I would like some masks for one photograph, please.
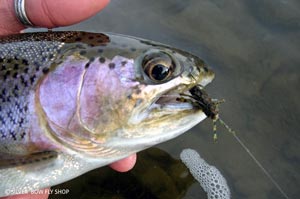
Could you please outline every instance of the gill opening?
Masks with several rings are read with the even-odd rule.
[[[80,114],[80,99],[83,87],[85,77],[87,72],[87,68],[85,68],[81,76],[80,81],[79,87],[76,98],[76,103],[77,101],[76,107],[76,111],[74,117],[76,114],[76,118],[77,117],[80,124],[84,129],[90,133],[92,133],[90,129],[85,125],[81,119]]]

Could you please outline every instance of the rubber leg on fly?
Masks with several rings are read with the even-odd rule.
[[[218,118],[217,116],[214,120],[213,118],[213,139],[216,144],[218,138],[217,135],[217,124]]]

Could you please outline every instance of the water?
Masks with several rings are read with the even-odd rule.
[[[233,129],[237,131],[240,138],[290,198],[300,198],[300,192],[300,122],[300,74],[300,0],[188,0],[184,1],[180,0],[134,0],[120,1],[114,0],[105,10],[89,20],[66,29],[76,30],[116,32],[162,42],[191,52],[203,58],[215,70],[216,78],[208,87],[208,94],[220,99],[225,98],[226,102],[221,106],[221,116]],[[249,199],[266,198],[278,199],[284,197],[231,135],[223,127],[219,127],[218,143],[213,143],[212,134],[212,124],[211,120],[207,120],[178,138],[157,146],[178,160],[182,148],[195,148],[206,161],[215,166],[222,172],[230,187],[233,198],[245,198]],[[180,186],[185,190],[184,194],[172,195],[172,198],[205,198],[205,194],[197,182],[193,181]],[[166,188],[181,181],[178,179],[166,184],[153,183],[150,198],[163,198],[158,190],[163,190],[167,193],[174,193]],[[142,176],[147,169],[157,167],[161,164],[166,164],[162,173],[167,172],[168,168],[174,166],[174,162],[163,162],[163,158],[149,167],[146,163],[138,176]],[[107,181],[113,184],[121,179],[125,179],[128,175],[120,174],[111,174]],[[99,183],[99,191],[104,178],[103,169],[93,171],[100,173],[96,179]],[[85,193],[89,192],[89,186],[80,194],[83,199]],[[85,198],[96,198],[100,194],[95,192],[94,196],[90,196]],[[77,190],[76,186],[64,185],[69,186],[71,191]],[[112,188],[111,192],[116,193],[121,190]],[[153,178],[158,178],[153,168]],[[88,174],[78,179],[87,179]],[[127,198],[124,196],[117,196],[114,198]],[[141,194],[135,198],[143,198]],[[133,180],[131,185],[137,182]]]

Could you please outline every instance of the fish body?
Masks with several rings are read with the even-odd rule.
[[[9,36],[0,38],[0,182],[0,196],[24,193],[58,184],[73,178],[95,168],[106,165],[149,147],[173,138],[185,132],[207,117],[206,113],[200,107],[189,101],[181,102],[175,99],[194,88],[199,86],[203,87],[212,81],[214,74],[201,59],[187,52],[158,43],[132,37],[109,33],[67,32],[48,32],[46,33],[29,33]]]

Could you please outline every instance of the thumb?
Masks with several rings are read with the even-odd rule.
[[[94,15],[105,7],[109,2],[109,0],[25,0],[25,8],[27,16],[29,19],[35,26],[40,27],[52,28],[60,26],[65,26],[77,23],[90,17]],[[10,34],[17,33],[26,28],[20,23],[16,17],[14,9],[14,0],[2,0],[0,4],[0,35],[5,35]]]

